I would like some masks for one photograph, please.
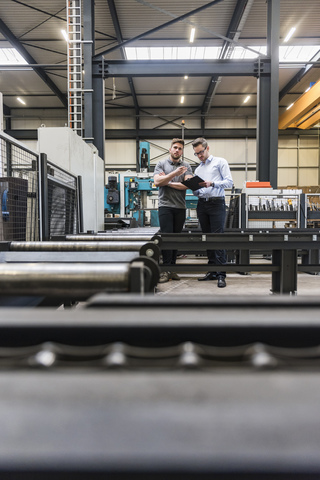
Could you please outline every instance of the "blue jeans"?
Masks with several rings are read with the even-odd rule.
[[[223,233],[224,229],[226,211],[225,206],[225,199],[218,197],[207,201],[199,199],[197,206],[197,213],[201,228],[203,233]],[[226,264],[226,250],[208,250],[207,253],[209,265],[221,265]],[[217,272],[218,276],[226,277],[226,272]]]
[[[159,207],[158,211],[159,215],[159,219],[160,229],[161,233],[181,233],[185,222],[186,216],[186,210],[184,209],[168,207]],[[163,250],[162,253],[163,261],[163,265],[176,265],[177,250]]]

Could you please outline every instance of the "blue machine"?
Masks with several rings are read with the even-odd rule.
[[[137,176],[133,176],[131,177],[124,177],[124,189],[125,209],[128,214],[131,212],[133,217],[137,220],[139,226],[144,226],[146,222],[146,211],[150,209],[150,226],[159,226],[158,214],[156,205],[154,205],[153,209],[148,208],[148,197],[154,196],[158,189],[153,182],[153,177],[142,178]]]
[[[120,175],[116,175],[108,177],[108,184],[105,188],[105,199],[104,203],[105,213],[118,214],[122,217],[133,217],[141,227],[147,225],[147,212],[151,212],[148,220],[148,224],[153,227],[159,227],[159,222],[157,204],[157,193],[158,189],[153,182],[153,175],[150,173],[140,173],[138,174],[134,172],[132,176]],[[198,200],[191,190],[187,190],[186,195],[186,202],[187,210],[195,210]],[[189,215],[187,221],[194,220]]]

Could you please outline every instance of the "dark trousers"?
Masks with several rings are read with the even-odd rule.
[[[224,229],[226,211],[225,213],[225,202],[224,198],[215,198],[210,201],[206,201],[199,199],[197,206],[197,215],[200,223],[201,229],[203,233],[223,233]],[[207,253],[209,265],[221,265],[226,264],[226,250],[208,250]],[[226,272],[217,272],[217,275],[221,275],[222,277],[226,277]]]
[[[177,208],[167,207],[159,207],[158,211],[159,215],[159,219],[160,229],[161,233],[181,233],[185,222],[186,214],[186,210]],[[176,265],[177,250],[163,250],[162,253],[163,261],[163,265]]]

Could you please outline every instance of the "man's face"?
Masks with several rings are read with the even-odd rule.
[[[194,152],[201,162],[205,162],[206,160],[209,156],[209,146],[208,146],[205,148],[200,144],[195,147],[194,148]]]
[[[182,155],[183,153],[183,145],[179,143],[174,143],[170,149],[169,150],[171,157],[172,161],[178,161]]]

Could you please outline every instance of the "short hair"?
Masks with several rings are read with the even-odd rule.
[[[197,147],[198,145],[202,145],[204,149],[205,148],[209,147],[208,146],[208,144],[205,138],[201,137],[199,137],[193,141],[192,144],[193,148]]]
[[[171,143],[171,147],[176,143],[178,143],[184,146],[185,143],[183,139],[178,138],[174,138]]]

